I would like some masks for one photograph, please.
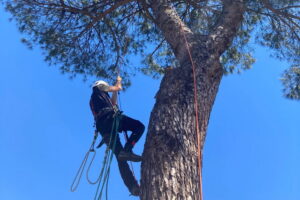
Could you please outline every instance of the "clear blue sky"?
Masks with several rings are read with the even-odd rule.
[[[80,77],[74,80],[69,80],[67,75],[61,75],[57,67],[50,67],[43,61],[43,57],[38,48],[32,51],[27,49],[20,41],[21,36],[13,23],[8,23],[8,16],[1,7],[0,54],[0,159],[0,200],[7,200],[78,200],[93,199],[96,187],[88,185],[84,178],[79,188],[74,194],[69,191],[72,180],[93,137],[93,119],[90,112],[88,103],[91,91],[90,86],[93,79],[83,83]],[[291,101],[282,97],[280,75],[287,65],[271,58],[265,49],[257,47],[256,57],[257,61],[252,70],[245,72],[241,75],[231,75],[223,79],[214,107],[210,121],[207,139],[205,146],[203,175],[205,200],[300,200],[300,125],[298,116],[300,112],[300,102]],[[122,93],[122,106],[126,114],[140,120],[147,125],[150,113],[154,103],[154,96],[159,86],[159,81],[138,74],[133,80],[133,85],[126,93]],[[115,200],[138,199],[130,196],[121,179],[114,159],[111,175],[109,193],[109,198]],[[93,176],[100,169],[103,153],[103,148],[99,152],[93,170]],[[142,152],[145,139],[144,135],[135,150],[138,154]],[[134,164],[135,172],[140,176],[140,164]]]

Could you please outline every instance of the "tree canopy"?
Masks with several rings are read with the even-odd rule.
[[[45,56],[45,60],[51,64],[58,65],[63,73],[70,73],[72,77],[82,73],[84,77],[91,76],[112,80],[115,76],[118,66],[122,67],[122,74],[128,86],[130,82],[130,76],[137,70],[154,77],[164,73],[166,66],[180,67],[175,58],[170,46],[164,38],[162,31],[158,27],[151,8],[151,0],[76,0],[72,1],[66,0],[5,0],[6,8],[12,15],[12,19],[16,21],[20,31],[25,34],[22,41],[30,47],[37,46],[41,47]],[[253,46],[254,42],[271,49],[271,55],[290,63],[290,67],[283,73],[282,81],[284,86],[284,96],[293,99],[300,99],[300,0],[244,0],[246,10],[242,24],[230,47],[223,54],[220,59],[226,74],[240,72],[250,68],[255,61],[252,55],[254,51]],[[224,3],[232,2],[237,0],[188,0],[184,1],[176,0],[169,1],[176,10],[182,21],[196,34],[204,36],[210,34],[222,16]],[[142,61],[139,66],[135,66],[130,63],[131,56],[140,56]]]

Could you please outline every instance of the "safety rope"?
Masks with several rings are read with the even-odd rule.
[[[201,146],[202,136],[200,132],[199,127],[198,105],[198,101],[197,96],[198,98],[197,89],[197,80],[195,70],[195,66],[187,40],[185,33],[183,35],[185,42],[186,47],[188,52],[190,61],[191,61],[193,73],[193,77],[194,93],[194,101],[195,119],[196,128],[197,140],[198,160],[198,165],[199,183],[199,199],[202,200],[203,200],[202,181],[202,169],[201,163],[202,157]]]
[[[94,147],[96,140],[98,136],[98,132],[96,130],[94,133],[94,137],[89,149],[86,153],[82,162],[76,174],[71,186],[70,190],[73,192],[75,192],[78,187],[79,184],[81,180],[83,172],[85,167],[90,153],[93,152],[94,152],[94,157],[93,155],[92,161],[93,161],[96,154]]]
[[[89,149],[86,153],[82,162],[76,174],[71,186],[71,192],[75,192],[78,187],[81,180],[82,176],[83,173],[88,160],[90,153],[93,152],[94,154],[88,167],[86,174],[87,181],[91,184],[98,184],[96,192],[94,199],[97,200],[101,200],[101,199],[103,192],[104,187],[106,187],[106,200],[108,200],[108,184],[111,164],[113,159],[113,154],[115,150],[116,143],[117,137],[117,133],[120,121],[122,117],[121,112],[122,111],[118,111],[114,114],[113,118],[113,122],[111,131],[110,136],[109,143],[106,148],[102,166],[102,168],[98,177],[96,181],[91,181],[89,177],[89,172],[93,162],[96,155],[96,151],[94,150],[94,146],[98,136],[98,134],[97,130],[95,130],[94,137]],[[111,145],[113,147],[110,149]]]
[[[122,55],[120,58],[121,62],[120,62],[120,66],[117,66],[116,67],[117,71],[117,75],[120,76],[121,67],[119,67],[122,65],[124,65],[124,58]],[[132,162],[130,160],[129,164],[130,162],[130,168],[132,172],[134,178],[136,182],[138,182],[136,178]],[[121,111],[122,109],[122,107],[120,94],[119,92],[117,93],[118,97],[119,107]],[[126,143],[127,143],[129,138],[128,137],[127,133],[123,131],[123,135]]]
[[[88,182],[88,183],[93,185],[98,183],[100,179],[100,175],[96,180],[97,181],[92,181],[89,177],[89,173],[94,160],[96,156],[96,151],[94,151],[94,154],[91,161],[90,162],[89,166],[88,166],[86,174],[86,178]]]
[[[109,143],[106,148],[105,155],[102,168],[99,177],[99,181],[94,199],[95,200],[101,200],[101,199],[103,192],[104,187],[106,187],[106,200],[108,199],[108,185],[109,177],[113,155],[115,149],[118,131],[119,124],[122,117],[121,113],[122,112],[118,111],[114,114],[113,119],[112,129],[111,130]],[[112,145],[111,152],[110,150],[110,146]],[[100,188],[100,192],[99,190]]]

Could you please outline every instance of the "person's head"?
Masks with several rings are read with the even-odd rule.
[[[94,91],[96,88],[97,90],[97,88],[101,90],[106,91],[106,90],[109,86],[110,85],[106,82],[102,80],[97,80],[99,81],[95,81],[92,87]]]
[[[99,81],[95,81],[92,87],[95,87],[101,85],[109,86],[110,85],[106,82],[102,80],[97,80]]]

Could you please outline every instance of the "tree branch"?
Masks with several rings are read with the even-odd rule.
[[[135,1],[133,0],[123,0],[125,1],[121,1],[115,4],[103,12],[98,14],[98,15],[90,17],[92,18],[92,19],[82,31],[77,35],[76,39],[80,38],[83,34],[92,28],[97,22],[101,20],[109,14],[118,8],[130,2]]]
[[[58,10],[71,13],[76,13],[84,15],[91,17],[92,17],[91,13],[83,9],[79,9],[71,6],[66,5],[63,1],[61,4],[57,4],[50,1],[48,2],[50,3],[43,3],[39,1],[33,0],[35,1],[23,0],[28,4],[35,4],[41,6],[47,6],[55,9]]]
[[[300,5],[296,5],[292,6],[288,6],[278,9],[279,10],[284,10],[292,8],[300,8]]]
[[[244,15],[246,9],[245,8],[244,0],[237,0],[233,2],[230,0],[222,0],[223,2],[223,8],[222,13],[212,32],[209,35],[209,39],[208,43],[211,50],[219,54],[220,55],[229,47],[239,28],[243,19],[243,13]]]
[[[294,19],[285,16],[278,13],[277,15],[275,12],[273,12],[276,11],[294,7],[298,7],[296,6],[289,6],[282,8],[278,9],[274,9],[274,11],[270,9],[266,10],[270,12],[267,13],[256,10],[252,10],[254,9],[247,8],[247,10],[253,12],[257,14],[263,15],[269,17],[270,20],[274,20],[274,17],[277,24],[280,22],[284,23],[287,27],[291,28],[290,29],[294,34],[299,41],[300,41],[300,37],[297,32],[297,30],[300,31],[300,25],[294,21]],[[292,26],[293,24],[294,26],[294,27]],[[271,8],[273,9],[272,7]]]
[[[279,9],[277,9],[273,8],[272,4],[267,0],[262,0],[262,2],[267,9],[271,10],[274,14],[279,15],[286,17],[292,18],[300,20],[300,17],[286,12],[282,12],[281,10],[283,9],[287,9],[288,7],[283,8]]]
[[[124,5],[134,1],[135,0],[122,0],[124,1],[120,1],[115,4],[108,9],[101,13],[100,13],[96,16],[94,18],[95,21],[98,21],[105,17],[107,15],[115,10],[120,7]]]
[[[150,55],[151,58],[159,48],[160,50],[160,48],[163,44],[165,41],[165,39],[163,39],[156,47],[152,52]]]
[[[189,41],[194,35],[192,31],[188,28],[180,18],[176,11],[172,6],[170,1],[166,0],[151,0],[150,2],[150,6],[153,12],[154,21],[159,28],[162,32],[165,38],[165,39],[170,45],[176,57],[179,61],[180,62],[184,60],[187,56],[187,52],[185,43],[184,38],[184,34]]]
[[[120,58],[120,47],[118,39],[117,38],[119,37],[117,37],[115,32],[109,23],[106,23],[109,28],[110,31],[113,37],[113,41],[114,41],[117,53],[117,55],[116,60],[114,65],[116,70],[118,67],[119,62]]]

